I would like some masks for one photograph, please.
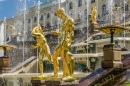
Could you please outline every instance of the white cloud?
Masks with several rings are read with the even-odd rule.
[[[0,0],[0,2],[5,1],[7,0]]]

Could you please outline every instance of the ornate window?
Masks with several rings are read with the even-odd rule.
[[[56,16],[56,12],[54,12],[54,16]]]
[[[87,8],[86,10],[85,8],[84,13],[85,19],[87,16]]]
[[[73,3],[71,1],[69,4],[69,9],[73,9]]]
[[[87,5],[87,1],[83,2],[86,4],[84,5]]]
[[[46,27],[50,28],[49,27],[51,26],[49,21],[48,23],[47,21]]]
[[[91,0],[91,3],[95,3],[95,0]]]
[[[34,17],[34,22],[38,21],[37,20],[37,17]]]
[[[50,18],[50,13],[47,13],[47,18]]]
[[[55,27],[56,25],[56,28],[58,23],[56,19],[54,22]]]
[[[115,3],[115,7],[118,7],[117,3],[116,5]]]
[[[102,15],[105,15],[106,13],[106,5],[103,5],[102,8]]]
[[[8,25],[6,25],[6,29],[8,29]]]
[[[31,21],[30,17],[28,20],[28,23],[32,22]]]
[[[40,20],[43,20],[43,15],[41,15]]]
[[[82,16],[81,13],[82,15],[81,11],[78,11],[78,19],[81,19]]]
[[[125,11],[128,11],[129,9],[128,3],[126,1],[125,6]]]
[[[82,6],[82,0],[78,0],[78,7]]]

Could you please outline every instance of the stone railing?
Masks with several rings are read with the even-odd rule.
[[[12,67],[10,72],[12,72],[12,73],[20,68],[23,68],[21,67],[36,59],[36,56],[33,56],[29,58],[19,64],[18,64],[14,67]]]

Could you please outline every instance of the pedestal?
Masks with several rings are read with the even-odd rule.
[[[104,45],[103,50],[103,54],[104,54],[103,58],[102,67],[105,68],[122,68],[123,66],[122,62],[121,61],[121,48],[118,46],[113,45],[115,44],[107,44],[109,45]]]
[[[32,86],[46,86],[45,83],[45,81],[43,80],[31,80]]]
[[[95,28],[99,28],[99,26],[97,22],[94,23],[91,23],[91,25],[92,31],[90,32],[97,32],[99,30]]]
[[[31,80],[32,86],[78,86],[78,83],[65,82],[59,81],[57,81],[53,80],[55,81],[51,80]]]
[[[8,57],[2,56],[4,57],[0,57],[0,74],[4,73],[8,73],[8,72],[10,69],[10,59]]]
[[[68,82],[62,81],[62,78],[46,77],[45,80],[38,80],[38,78],[32,78],[31,82],[32,84],[32,86],[78,86],[78,83],[75,83],[75,81],[71,82]]]

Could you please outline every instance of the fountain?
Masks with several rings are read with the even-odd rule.
[[[118,17],[116,12],[117,12],[118,12],[119,8],[117,7],[114,8],[116,9],[112,10],[115,11],[115,12],[114,16],[112,16],[112,12],[111,13],[111,25],[103,27],[98,28],[94,28],[97,30],[102,31],[102,32],[111,36],[110,39],[110,44],[104,45],[103,50],[103,55],[102,68],[99,68],[86,77],[80,80],[79,86],[96,86],[94,85],[99,86],[116,86],[123,85],[124,81],[125,81],[124,77],[127,72],[128,67],[124,67],[124,63],[122,63],[121,56],[121,49],[119,45],[114,44],[113,38],[114,38],[113,36],[117,34],[119,34],[123,31],[128,30],[130,30],[130,28],[123,27],[118,25],[119,23],[119,17]],[[96,22],[95,20],[97,19],[92,19],[92,22]],[[96,15],[93,16],[96,17]],[[113,19],[115,20],[112,20]]]
[[[37,45],[35,46],[31,46],[34,48],[38,48],[40,49],[39,56],[39,65],[40,75],[37,77],[32,77],[32,80],[31,81],[34,86],[38,85],[37,84],[41,85],[43,84],[49,86],[53,83],[53,85],[55,85],[60,86],[61,82],[62,81],[66,81],[70,82],[75,80],[72,75],[73,75],[74,71],[74,59],[72,55],[69,51],[72,41],[72,39],[74,35],[74,22],[72,18],[68,17],[68,16],[65,12],[63,8],[60,8],[60,0],[59,1],[59,7],[57,11],[56,10],[56,15],[64,21],[65,21],[63,25],[65,25],[61,31],[62,32],[57,31],[59,32],[51,32],[55,35],[60,35],[60,40],[59,44],[56,49],[55,53],[51,56],[49,47],[46,42],[46,38],[43,36],[45,36],[43,32],[42,33],[42,29],[45,29],[40,27],[39,22],[38,21],[38,26],[34,28],[32,32],[32,36],[35,36],[37,41]],[[47,56],[49,61],[49,62],[53,63],[54,71],[54,75],[51,77],[45,77],[43,74],[43,65],[41,64],[44,57],[45,56]],[[63,63],[63,74],[62,78],[60,77],[58,77],[58,73],[59,67],[58,56],[61,55]],[[39,9],[39,5],[38,3],[38,7]],[[38,10],[38,14],[39,16],[39,12]],[[53,56],[53,61],[52,59]],[[68,86],[67,83],[66,85]],[[65,33],[67,34],[64,34]]]
[[[23,54],[22,52],[23,57],[22,60],[23,58],[21,65],[22,63],[22,70],[18,71],[20,72],[17,72],[21,74],[13,73],[10,71],[9,72],[11,73],[6,74],[2,72],[0,80],[1,79],[2,80],[0,84],[0,85],[4,86],[8,85],[6,86],[16,86],[25,85],[23,86],[27,85],[31,85],[31,78],[33,77],[37,77],[38,73],[33,74],[29,73],[30,74],[26,73],[24,72],[26,72],[25,68],[24,68],[26,64],[25,59],[25,51],[26,53],[25,49],[26,51],[25,45],[26,47],[25,41],[26,40],[22,39],[23,45],[22,49],[23,47]],[[25,1],[24,5],[25,3],[24,10],[24,20],[23,18],[24,22],[24,26],[23,24],[24,28],[23,29],[23,33],[24,34],[20,33],[23,37],[24,39],[25,35],[25,31],[26,25],[25,26],[26,20],[26,0]],[[2,49],[5,50],[6,53],[6,50],[9,50],[13,48],[12,46],[10,47],[7,45],[3,46],[0,46],[1,51]],[[52,75],[52,73],[48,74],[50,73],[48,73],[44,75],[48,77]],[[7,69],[7,65],[8,63],[6,59],[6,66],[1,65],[3,66],[1,67],[6,67]],[[13,30],[16,30],[17,28],[16,26],[16,29],[14,29],[14,26],[12,26]],[[61,77],[62,74],[60,72],[59,76]],[[12,35],[15,35],[13,32]],[[5,55],[7,54],[5,53],[4,53]],[[77,72],[76,75],[77,77]],[[7,84],[2,84],[5,83]],[[5,38],[4,36],[3,38]],[[80,77],[79,75],[78,77]],[[39,17],[38,18],[39,20]],[[38,23],[39,25],[39,22]]]
[[[7,49],[8,50],[11,50],[15,47],[13,46],[7,45],[6,43],[6,39],[1,39],[0,41],[4,43],[1,43],[0,48],[1,51],[2,49],[4,53],[2,57],[0,57],[0,63],[1,61],[0,66],[0,74],[4,73],[8,73],[10,69],[10,62],[9,58],[6,54]],[[0,35],[4,38],[6,38],[6,34],[5,32],[6,32],[5,28],[6,30],[6,18],[5,18],[4,22],[3,26],[4,25],[1,29],[2,29],[1,32],[2,35]],[[3,33],[4,33],[5,33],[4,35]],[[3,30],[3,31],[2,32],[2,30]]]
[[[63,62],[61,62],[61,64],[63,63],[63,74],[62,72],[58,72],[59,66],[57,61],[55,61],[59,59],[62,60],[57,56],[52,55],[53,58],[54,56],[53,62],[50,55],[48,55],[48,60],[49,58],[50,62],[54,64],[54,74],[53,76],[53,72],[47,71],[47,73],[43,73],[43,69],[40,65],[40,68],[38,65],[37,63],[37,69],[32,69],[37,71],[36,73],[26,73],[26,72],[28,69],[28,65],[36,64],[36,57],[30,57],[30,59],[25,60],[26,46],[25,48],[26,44],[25,39],[22,40],[22,53],[22,69],[18,68],[21,69],[17,72],[11,72],[7,74],[4,74],[4,73],[0,75],[1,78],[0,79],[2,83],[2,86],[4,86],[6,83],[6,86],[22,86],[20,85],[27,86],[31,86],[29,85],[35,86],[39,85],[40,86],[46,85],[47,86],[52,86],[50,85],[57,86],[77,86],[78,84],[78,80],[87,75],[89,74],[87,73],[81,73],[81,70],[80,65],[77,65],[78,68],[79,66],[79,72],[75,72],[74,74],[74,59],[72,55],[69,51],[68,44],[69,45],[71,46],[72,39],[71,41],[72,36],[73,38],[74,30],[73,32],[74,27],[72,27],[74,23],[73,21],[74,20],[67,16],[67,17],[65,16],[68,14],[64,13],[64,9],[61,8],[60,7],[60,0],[59,1],[59,7],[60,9],[57,10],[60,12],[56,12],[59,18],[63,19],[65,18],[63,17],[68,18],[64,20],[69,20],[71,20],[69,22],[70,26],[67,27],[67,26],[64,27],[65,32],[70,33],[72,34],[65,34],[68,35],[63,37],[66,41],[63,42],[64,46],[61,44],[60,43],[64,40],[62,39],[63,38],[59,39],[59,45],[61,49],[59,49],[58,54],[62,51],[62,52],[67,51],[66,55],[67,59],[62,53],[61,55]],[[118,34],[125,30],[130,30],[127,28],[116,25],[119,23],[116,13],[114,13],[115,15],[115,20],[117,19],[117,21],[116,21],[111,20],[112,24],[111,22],[112,25],[104,27],[99,28],[99,26],[96,20],[96,7],[97,6],[93,5],[93,10],[91,16],[92,17],[92,21],[90,24],[93,31],[97,33],[97,30],[100,31],[104,32],[106,34],[111,35],[111,43],[108,45],[104,45],[103,51],[104,53],[104,60],[102,63],[102,70],[101,68],[97,71],[95,71],[100,73],[96,76],[100,76],[103,72],[104,76],[102,76],[95,81],[92,82],[91,85],[108,85],[108,83],[108,82],[113,81],[109,85],[112,85],[117,79],[118,78],[122,79],[122,77],[126,72],[127,68],[124,68],[122,67],[123,65],[121,61],[121,56],[120,47],[114,44],[113,43],[113,36],[116,34]],[[32,34],[33,36],[37,37],[36,40],[37,40],[37,44],[40,43],[45,40],[39,38],[40,36],[45,39],[42,27],[40,25],[40,17],[39,19],[40,13],[40,1],[38,1],[38,6],[37,15],[38,13],[37,20],[38,18],[37,26],[38,28],[33,29]],[[25,37],[26,22],[26,0],[25,0],[24,13],[23,38]],[[60,34],[64,35],[64,31],[63,34],[60,29],[61,24],[58,24],[58,32],[54,31],[52,31],[52,34],[56,36],[59,36]],[[11,47],[7,45],[2,45],[0,48],[6,52],[6,50],[10,50],[14,47],[11,46]],[[43,55],[44,54],[50,54],[50,53],[39,51],[37,48],[36,54],[37,52],[37,57],[39,57]],[[89,21],[88,18],[88,5],[89,0],[87,0],[87,26]],[[117,8],[112,11],[118,11],[119,9]],[[49,63],[47,59],[45,58],[44,60],[48,63]],[[87,66],[89,67],[89,62],[87,62]],[[43,48],[48,47],[47,42],[46,44],[47,45]],[[39,65],[42,64],[42,61],[38,62],[40,63]],[[4,57],[6,57],[6,53],[4,53]],[[9,65],[9,61],[5,63]],[[112,16],[112,12],[110,12],[111,14],[111,18]],[[58,19],[58,22],[62,21]],[[13,36],[16,33],[12,33]],[[40,70],[40,76],[38,72]],[[88,32],[87,33],[87,39],[88,37]],[[87,27],[87,32],[88,30],[88,28],[90,27]],[[87,47],[88,45],[88,40],[87,42]],[[88,54],[87,55],[87,60],[88,58]],[[1,66],[4,67],[8,67],[6,66]],[[38,66],[39,68],[40,69],[38,71]],[[75,12],[76,14],[76,10],[75,8]],[[112,10],[112,9],[113,8],[109,9]],[[30,67],[34,68],[31,66],[30,66]],[[102,73],[100,72],[101,70],[102,72]],[[105,79],[105,80],[103,79],[104,77]],[[31,28],[33,27],[32,25]],[[71,30],[70,28],[71,25]],[[43,56],[42,59],[43,61]],[[46,67],[47,69],[47,64]],[[88,49],[87,52],[88,53]],[[109,51],[109,55],[108,53]],[[1,82],[0,84],[1,86]]]
[[[22,61],[21,66],[22,64],[22,68],[19,73],[21,74],[14,73],[2,74],[1,78],[3,79],[2,83],[6,83],[7,86],[11,86],[12,85],[17,86],[22,85],[26,86],[27,85],[31,85],[31,83],[35,86],[35,84],[47,84],[47,86],[54,85],[58,86],[59,84],[63,86],[64,85],[71,86],[69,85],[74,86],[76,86],[78,84],[78,80],[75,80],[76,77],[76,79],[80,78],[79,79],[85,75],[86,75],[88,74],[83,74],[85,73],[79,75],[79,73],[75,72],[74,74],[74,65],[73,67],[74,63],[74,60],[71,53],[68,51],[66,55],[67,55],[67,59],[63,59],[64,61],[63,63],[65,67],[63,72],[65,73],[63,74],[61,73],[57,73],[59,74],[58,78],[57,76],[53,77],[49,77],[54,73],[45,73],[45,77],[47,77],[45,80],[44,77],[40,78],[40,81],[39,78],[35,78],[38,76],[38,73],[26,73],[25,74],[26,70],[24,67],[28,65],[29,61],[27,64],[25,61],[25,55],[26,51],[24,50],[26,50],[25,37],[26,19],[26,0],[25,0],[24,5],[25,3],[24,8],[23,12],[22,10],[24,16],[23,21],[23,33],[20,33],[20,36],[21,34],[23,38],[22,41],[22,56],[21,54],[22,58]],[[58,29],[59,32],[53,32],[51,33],[58,36],[59,34],[60,36],[60,30]],[[68,44],[70,41],[70,46],[71,44],[70,35],[68,35],[67,38]],[[73,25],[74,24],[73,19],[70,19],[70,23]],[[39,17],[40,13],[38,12],[38,24],[36,25],[39,25]],[[66,27],[66,31],[69,31],[68,27],[67,29]],[[72,29],[72,37],[73,35],[73,27]],[[65,78],[61,78],[64,76],[62,75],[65,75]],[[59,1],[59,8],[60,6],[60,0]],[[69,50],[65,48],[64,48],[62,49]],[[3,49],[7,50],[6,48]],[[17,28],[16,26],[16,28],[15,31]],[[37,10],[39,11],[39,9]],[[80,69],[79,71],[81,71]],[[56,72],[58,72],[57,70]],[[22,25],[21,26],[22,28]],[[60,29],[60,26],[59,27]],[[70,63],[67,63],[68,62]],[[66,70],[68,71],[65,71]]]

